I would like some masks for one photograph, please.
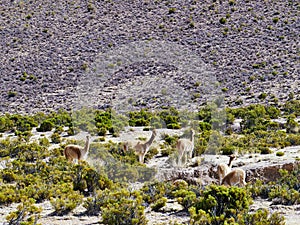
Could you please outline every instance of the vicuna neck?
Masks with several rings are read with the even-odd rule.
[[[84,146],[84,151],[86,154],[89,150],[89,143],[90,141],[88,136],[86,139],[85,148]]]
[[[194,145],[194,131],[192,129],[192,134],[191,141]]]
[[[153,142],[155,138],[156,135],[155,132],[152,132],[152,134],[150,138],[145,144],[145,146],[150,146]]]

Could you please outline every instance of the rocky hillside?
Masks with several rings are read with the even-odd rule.
[[[147,41],[164,41],[191,51],[214,75],[217,81],[212,80],[224,94],[226,103],[230,106],[260,102],[266,103],[282,101],[288,98],[300,98],[299,83],[299,2],[284,0],[275,1],[269,0],[259,0],[255,1],[239,0],[202,1],[198,0],[127,0],[110,0],[36,1],[2,0],[0,10],[0,63],[1,67],[0,74],[0,113],[15,112],[29,113],[62,108],[71,109],[78,100],[78,85],[89,76],[97,77],[104,72],[96,68],[101,54],[113,52],[117,56],[120,46]],[[183,89],[196,105],[202,104],[206,98],[207,90],[200,89],[203,85],[202,74],[195,79],[191,79],[185,71],[181,71],[174,65],[170,64],[171,60],[163,62],[158,59],[153,61],[148,58],[136,64],[121,64],[107,81],[103,89],[88,94],[94,97],[100,95],[95,99],[96,107],[100,108],[111,105],[111,99],[124,95],[128,89],[136,85],[140,86],[139,81],[135,84],[135,79],[145,79],[150,76],[156,78],[161,84],[171,79]],[[152,106],[159,107],[167,104],[164,93],[158,93],[150,98],[143,91],[134,104],[140,106]],[[123,59],[130,56],[122,54]],[[116,94],[123,87],[124,91]]]

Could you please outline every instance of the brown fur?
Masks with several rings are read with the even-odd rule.
[[[217,168],[217,172],[219,177],[220,185],[222,181],[222,180],[226,175],[227,174],[231,171],[232,163],[232,161],[237,157],[233,154],[229,156],[229,163],[227,164],[223,163],[219,164]]]
[[[194,148],[194,135],[195,133],[193,129],[192,131],[192,135],[191,140],[187,139],[179,139],[177,142],[176,147],[178,151],[178,164],[181,165],[182,158],[184,154],[184,153],[188,153],[189,158],[192,158],[192,156]]]
[[[81,146],[75,145],[69,145],[65,147],[64,151],[64,155],[68,161],[72,161],[74,159],[80,160],[82,155],[80,150]]]
[[[76,161],[83,160],[85,158],[88,153],[89,149],[89,136],[86,137],[86,142],[84,147],[76,145],[72,145],[72,144],[66,146],[64,150],[64,156],[65,156],[67,160],[72,162],[74,160],[78,160]]]
[[[233,170],[226,175],[223,179],[221,184],[223,185],[230,186],[237,185],[241,186],[245,186],[246,185],[245,178],[246,177],[245,172],[244,170],[238,168],[234,170]]]
[[[143,143],[138,142],[134,147],[135,151],[135,152],[139,157],[139,161],[140,163],[144,163],[144,158],[153,142],[156,136],[156,134],[157,134],[155,129],[153,129],[152,134],[150,138],[147,142]]]

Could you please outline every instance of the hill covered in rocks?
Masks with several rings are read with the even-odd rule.
[[[187,0],[183,1],[171,0],[131,0],[127,1],[113,0],[33,1],[5,0],[1,2],[0,15],[0,62],[1,98],[0,109],[1,113],[9,112],[26,113],[54,110],[61,108],[69,110],[73,108],[82,92],[78,90],[79,86],[90,76],[99,77],[103,71],[96,65],[103,54],[118,56],[118,52],[121,46],[142,42],[166,42],[190,51],[205,67],[196,78],[189,76],[188,71],[180,71],[171,60],[159,61],[168,57],[145,58],[145,62],[135,62],[131,60],[119,65],[105,80],[105,85],[95,92],[97,82],[90,91],[83,92],[94,98],[95,107],[102,108],[110,105],[113,99],[121,99],[133,87],[132,96],[136,92],[140,93],[134,101],[135,106],[160,107],[168,104],[166,97],[169,93],[164,91],[165,86],[162,86],[159,92],[149,97],[150,90],[144,91],[146,85],[141,85],[140,80],[156,79],[156,82],[163,84],[171,79],[173,88],[178,86],[191,98],[191,102],[197,105],[204,103],[210,90],[201,89],[204,84],[202,73],[208,68],[214,78],[210,80],[223,94],[227,105],[231,106],[255,103],[277,103],[290,98],[299,98],[299,24],[299,2],[284,0],[277,1],[265,0],[250,1],[234,0],[211,1]],[[122,59],[135,57],[136,50],[132,50],[134,55],[121,53]],[[142,88],[134,89],[135,85]]]

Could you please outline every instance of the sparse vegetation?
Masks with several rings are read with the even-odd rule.
[[[271,214],[266,211],[259,211],[247,216],[247,211],[251,201],[242,202],[249,197],[245,190],[249,189],[253,198],[259,196],[271,199],[282,204],[298,204],[300,198],[297,180],[297,172],[289,173],[281,170],[282,178],[275,183],[254,183],[245,189],[224,188],[217,186],[210,186],[201,191],[192,186],[158,182],[146,185],[138,192],[130,192],[124,189],[119,189],[120,185],[128,181],[129,176],[131,181],[137,181],[150,178],[154,172],[140,165],[132,148],[125,152],[121,146],[113,142],[105,143],[91,143],[90,158],[104,158],[108,159],[112,157],[120,162],[112,162],[104,168],[94,168],[85,163],[78,165],[69,164],[62,156],[62,148],[55,149],[50,152],[48,148],[50,143],[47,137],[40,138],[39,142],[27,143],[29,139],[24,139],[26,132],[30,132],[33,127],[39,127],[39,132],[49,131],[56,127],[51,137],[52,143],[61,143],[62,126],[73,125],[70,115],[63,111],[56,113],[27,116],[11,115],[7,114],[1,117],[0,122],[2,132],[14,130],[22,139],[15,140],[3,139],[0,143],[0,156],[14,158],[0,173],[0,179],[3,183],[0,189],[0,204],[9,204],[15,202],[22,203],[23,199],[31,199],[37,203],[48,199],[53,206],[57,215],[65,215],[75,209],[79,204],[83,203],[87,214],[96,215],[102,212],[104,222],[108,224],[146,224],[143,202],[151,205],[152,211],[158,211],[165,205],[168,199],[174,199],[190,212],[191,217],[190,224],[201,224],[208,220],[212,224],[220,222],[235,222],[243,224],[247,221],[256,221],[256,215],[262,216],[269,225],[271,217],[279,223],[284,220],[276,214]],[[257,152],[263,154],[271,154],[270,146],[277,148],[300,144],[300,135],[292,131],[299,125],[294,121],[298,114],[299,102],[293,99],[277,108],[273,106],[254,105],[238,108],[225,108],[228,117],[226,126],[230,126],[236,118],[242,119],[240,137],[236,139],[232,130],[229,136],[223,137],[214,130],[216,105],[204,106],[197,114],[192,116],[194,129],[199,130],[196,140],[194,154],[200,156],[208,147],[212,151],[222,152],[222,154],[231,154],[235,152]],[[186,123],[180,117],[180,112],[171,108],[155,112],[151,112],[144,110],[129,113],[131,125],[140,125],[142,120],[146,124],[163,121],[168,125]],[[108,131],[112,131],[111,110],[90,112],[99,128],[107,127]],[[177,136],[162,135],[165,142],[161,147],[163,156],[170,156],[174,153]],[[286,125],[286,132],[281,130],[279,124],[269,119],[281,117],[282,114],[288,115]],[[28,212],[28,219],[32,215],[38,215],[39,210],[24,203],[22,207]],[[235,211],[220,204],[226,196],[231,199]],[[146,157],[146,161],[158,153],[158,149],[152,147]],[[215,136],[214,140],[220,142],[215,146],[208,146],[211,135]],[[87,127],[94,122],[81,122],[80,126]],[[277,151],[276,156],[284,156],[284,151]],[[9,220],[15,220],[17,213],[10,215]],[[121,204],[125,207],[117,209],[116,204]],[[84,201],[83,196],[91,196]],[[131,214],[126,215],[128,208]],[[113,116],[118,119],[118,114]],[[114,178],[113,181],[106,177]],[[235,199],[239,198],[239,204]],[[43,161],[47,158],[47,163]],[[231,218],[241,218],[235,220]]]
[[[147,224],[146,212],[163,211],[174,202],[182,211],[169,213],[173,216],[187,215],[190,220],[181,223],[197,224],[282,225],[284,220],[279,214],[263,209],[249,211],[252,200],[260,197],[273,204],[294,205],[300,204],[299,169],[275,171],[278,179],[267,182],[257,176],[247,181],[247,186],[243,188],[207,185],[204,174],[192,173],[194,168],[181,168],[191,174],[193,180],[188,180],[184,174],[177,180],[171,180],[160,182],[152,180],[157,170],[140,164],[132,146],[126,151],[122,144],[111,141],[110,137],[120,137],[119,141],[126,141],[122,132],[128,125],[132,126],[128,133],[138,130],[137,126],[145,126],[144,131],[154,128],[168,128],[167,133],[179,133],[183,130],[169,131],[182,128],[186,130],[182,137],[188,137],[187,132],[190,127],[196,131],[194,151],[194,157],[205,153],[230,154],[235,153],[243,155],[249,152],[253,160],[273,158],[281,162],[290,156],[283,147],[300,145],[300,99],[297,84],[298,75],[296,66],[299,58],[297,24],[300,4],[296,1],[238,1],[234,0],[192,1],[151,0],[135,1],[58,1],[57,5],[51,1],[4,1],[1,5],[1,46],[0,57],[2,90],[0,124],[0,206],[4,208],[13,203],[19,206],[6,214],[7,224],[18,225],[38,224],[42,209],[35,204],[50,202],[55,211],[53,215],[71,214],[82,203],[86,210],[82,215],[94,215],[103,224]],[[78,134],[80,130],[100,137],[92,141],[88,160],[75,164],[67,162],[63,155],[63,148],[68,144],[83,144],[67,136]],[[176,143],[178,135],[162,135],[157,140],[162,141],[147,153],[145,162],[176,158]],[[175,97],[168,87],[158,88],[165,83],[176,85],[179,89],[177,99],[188,96],[193,102],[193,112],[181,111],[176,108],[170,108],[167,100]],[[123,56],[119,46],[135,43],[158,43],[172,43],[171,54],[163,49],[131,48]],[[121,115],[109,107],[124,97],[130,97],[125,104],[133,106],[134,110]],[[81,94],[88,94],[88,104],[98,101],[92,108],[70,111],[80,105]],[[145,77],[157,81],[158,85],[149,91]],[[85,80],[90,86],[82,93],[78,93]],[[205,101],[216,95],[221,96],[210,105]],[[140,190],[131,184],[147,181]],[[178,221],[169,221],[160,224],[180,225]],[[214,170],[209,170],[207,176],[214,180]],[[299,163],[300,159],[296,151],[293,164]],[[112,74],[108,74],[100,68],[102,63]],[[139,84],[136,79],[142,80],[140,92],[135,89]],[[200,60],[196,67],[189,63],[194,60]],[[181,54],[188,49],[188,58]],[[213,75],[205,65],[212,66]],[[241,166],[243,162],[239,161],[234,166]],[[181,89],[188,94],[182,96]],[[45,113],[35,113],[39,109]],[[195,166],[193,161],[187,165]],[[200,75],[194,78],[192,73]],[[60,106],[67,110],[59,110]]]

